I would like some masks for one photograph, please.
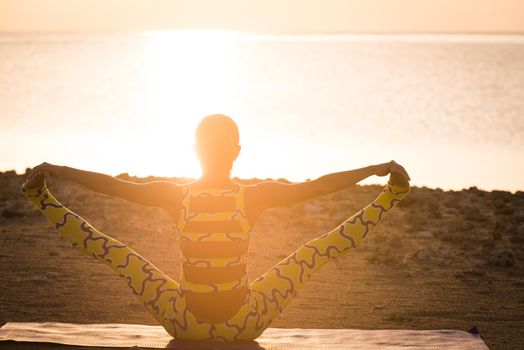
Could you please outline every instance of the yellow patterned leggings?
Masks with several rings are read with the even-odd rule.
[[[65,207],[53,197],[47,188],[45,181],[39,188],[31,189],[22,187],[22,192],[35,205],[60,233],[62,238],[84,253],[97,259],[113,269],[131,289],[145,308],[166,331],[176,339],[185,340],[203,340],[218,341],[253,340],[259,336],[284,309],[311,275],[330,260],[348,252],[360,244],[365,237],[382,219],[385,213],[391,209],[410,192],[410,186],[403,187],[388,183],[376,199],[331,231],[307,242],[260,277],[251,282],[246,302],[231,319],[221,323],[201,323],[187,310],[184,296],[179,287],[179,283],[163,273],[151,263],[129,247],[99,231],[78,215]]]

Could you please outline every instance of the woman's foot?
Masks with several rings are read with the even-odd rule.
[[[36,171],[38,172],[31,172],[26,179],[21,189],[22,191],[36,189],[42,187],[45,183],[45,173],[40,171]]]
[[[395,171],[393,171],[390,173],[390,177],[389,182],[394,185],[404,187],[409,187],[409,181],[408,179],[403,173]]]

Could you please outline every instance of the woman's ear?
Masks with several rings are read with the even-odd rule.
[[[236,145],[235,155],[234,160],[236,160],[240,152],[241,148],[241,146],[240,145]]]

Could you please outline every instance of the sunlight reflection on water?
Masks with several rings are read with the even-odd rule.
[[[43,161],[113,174],[124,172],[137,175],[198,176],[199,168],[192,149],[194,127],[202,116],[214,113],[228,114],[236,120],[240,128],[242,149],[233,174],[242,177],[285,177],[296,181],[394,159],[406,167],[415,184],[454,190],[475,185],[483,189],[524,190],[522,151],[524,144],[524,40],[520,37],[392,37],[342,36],[336,40],[317,38],[267,38],[255,40],[228,32],[194,32],[188,31],[102,36],[0,36],[0,170],[15,169],[20,172]],[[384,183],[385,179],[372,177],[362,183]]]

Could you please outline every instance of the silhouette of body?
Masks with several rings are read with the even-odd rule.
[[[384,215],[410,192],[409,176],[403,167],[393,161],[358,169],[325,175],[315,180],[294,184],[266,181],[251,185],[241,185],[231,180],[230,172],[240,150],[238,130],[233,120],[225,115],[216,114],[205,117],[197,127],[195,149],[202,165],[202,176],[197,181],[183,185],[162,181],[135,183],[121,180],[107,175],[46,163],[33,168],[21,190],[41,211],[67,241],[84,253],[94,257],[109,266],[121,276],[147,310],[176,340],[252,340],[258,337],[282,311],[312,274],[329,261],[354,249],[380,221]],[[371,175],[387,176],[391,176],[385,188],[375,200],[331,231],[306,243],[253,282],[247,280],[247,254],[251,228],[265,209],[296,203],[343,189]],[[171,279],[131,248],[99,231],[55,199],[46,186],[44,176],[49,174],[64,176],[97,192],[118,197],[147,206],[160,207],[166,209],[176,224],[182,259],[180,282]]]

